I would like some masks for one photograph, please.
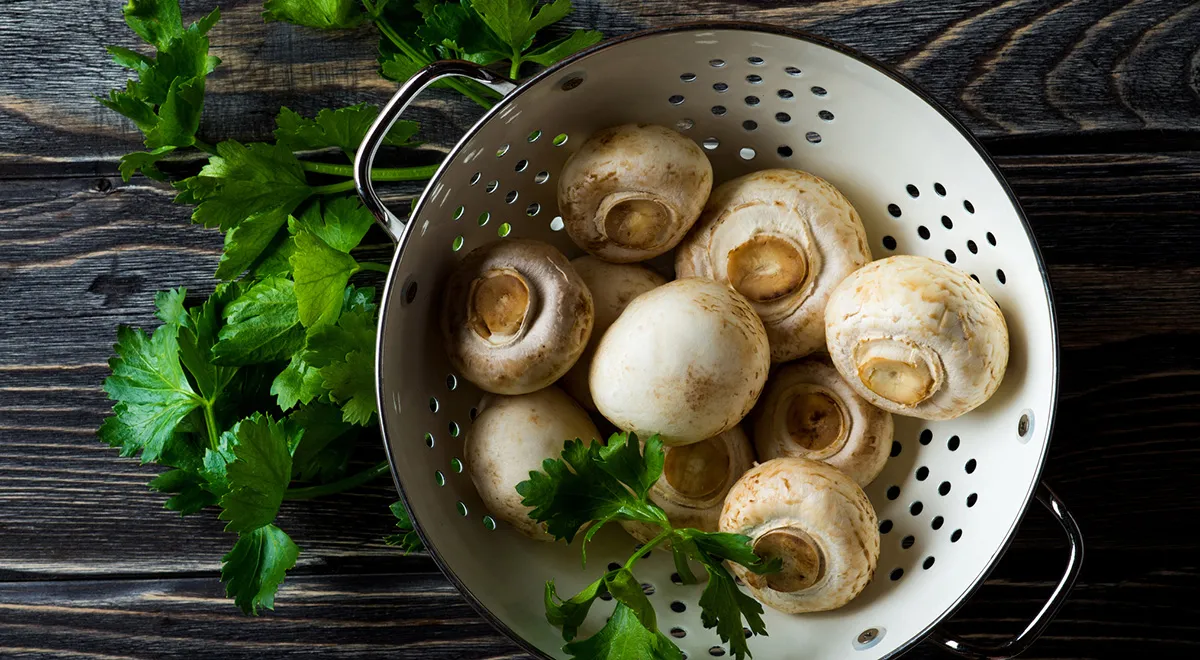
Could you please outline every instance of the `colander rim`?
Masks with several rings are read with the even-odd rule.
[[[1047,458],[1057,416],[1061,358],[1056,308],[1044,259],[1025,212],[1011,187],[990,155],[976,137],[936,99],[893,67],[844,44],[802,30],[751,21],[694,21],[635,31],[606,40],[581,51],[526,79],[482,115],[451,149],[413,207],[409,219],[417,218],[427,202],[433,185],[469,141],[496,115],[518,97],[541,82],[593,54],[626,42],[646,37],[700,30],[733,30],[789,37],[824,47],[863,63],[891,78],[939,113],[968,143],[988,167],[1012,204],[1033,251],[1047,300],[1052,348],[1052,372],[1050,380],[1050,399],[1045,429],[1047,437],[1021,508],[1022,512],[1004,534],[1003,540],[970,586],[924,629],[894,649],[885,658],[899,657],[925,640],[937,626],[956,612],[976,593],[1010,547],[1035,495]],[[517,633],[484,605],[442,557],[413,513],[395,467],[396,463],[388,437],[383,379],[383,341],[393,287],[399,286],[397,266],[416,222],[409,221],[396,239],[397,246],[384,289],[376,342],[376,396],[380,419],[380,431],[396,490],[429,556],[462,596],[481,617],[525,651],[544,660],[555,660]]]

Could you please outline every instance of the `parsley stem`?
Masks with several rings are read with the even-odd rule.
[[[440,164],[398,168],[372,168],[372,179],[378,181],[414,181],[430,179],[435,173]],[[309,172],[339,176],[350,177],[355,176],[352,165],[300,161],[302,169]]]
[[[212,145],[195,137],[193,145],[197,148],[211,155],[218,155],[216,148]]]
[[[388,265],[371,262],[359,262],[358,265],[361,270],[371,271],[383,273],[387,273],[391,271]]]
[[[653,548],[669,538],[673,533],[674,529],[666,529],[661,533],[636,551],[627,561],[624,567],[631,570],[636,561],[650,552]]]
[[[210,448],[216,451],[219,446],[219,440],[213,406],[212,402],[205,400],[201,403],[204,412],[205,426],[206,424]]]
[[[521,62],[519,56],[514,56],[511,62],[509,79],[516,80],[519,78],[519,70]]]
[[[388,22],[381,15],[373,20],[379,29],[401,52],[401,53],[420,66],[428,65],[432,60],[402,38]],[[464,81],[453,79],[445,79],[446,84],[471,99],[485,109],[490,109],[494,103],[480,95],[478,89],[482,89],[492,92],[489,88],[473,81]],[[364,0],[364,4],[370,14],[375,14],[375,10],[370,0]]]
[[[349,490],[368,483],[389,472],[390,468],[388,462],[384,461],[368,469],[337,481],[319,485],[301,488],[288,488],[284,494],[284,500],[307,500],[334,494]]]

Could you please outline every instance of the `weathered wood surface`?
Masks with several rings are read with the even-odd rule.
[[[176,285],[207,292],[221,245],[220,235],[191,225],[165,185],[116,178],[115,158],[138,144],[131,128],[90,98],[124,81],[125,73],[103,59],[102,44],[133,44],[116,8],[76,2],[0,4],[0,433],[0,657],[250,657],[291,654],[416,658],[524,657],[469,609],[425,557],[402,558],[379,542],[391,524],[385,505],[395,497],[386,481],[330,500],[285,505],[281,523],[306,551],[279,597],[279,611],[257,619],[243,618],[221,596],[217,562],[232,540],[209,513],[182,519],[161,508],[162,497],[144,489],[153,473],[96,442],[93,431],[109,407],[100,388],[117,324],[153,325],[152,292]],[[707,15],[792,25],[835,38],[900,67],[985,138],[1028,213],[1051,270],[1063,344],[1062,400],[1047,476],[1084,525],[1089,553],[1081,586],[1029,657],[1196,657],[1199,636],[1200,539],[1188,529],[1200,513],[1200,496],[1190,485],[1199,469],[1200,331],[1200,6],[1187,1],[817,2],[784,8],[775,3],[644,2],[583,0],[569,22],[613,34]],[[370,29],[326,35],[258,21],[258,2],[223,5],[224,18],[211,35],[224,64],[212,80],[203,131],[211,138],[263,138],[281,103],[308,114],[323,106],[382,99],[393,86],[374,73],[375,38]],[[1046,597],[1064,559],[1060,534],[1045,515],[1035,510],[993,579],[950,625],[954,631],[993,640],[1017,630]],[[478,110],[445,94],[421,102],[431,159],[469,125]],[[207,2],[184,2],[191,16],[213,6]],[[928,648],[914,657],[941,657]]]
[[[865,0],[794,3],[765,2],[593,0],[576,2],[578,9],[566,22],[569,26],[597,28],[611,35],[705,17],[766,22],[802,29],[840,41],[895,66],[923,86],[983,138],[1133,132],[1154,136],[1170,130],[1174,140],[1200,140],[1200,6],[1190,0],[990,0]],[[127,73],[103,55],[104,45],[137,46],[116,8],[81,2],[48,3],[8,0],[0,14],[0,162],[83,163],[120,155],[139,144],[133,127],[94,102],[92,96],[123,85]],[[366,100],[381,100],[396,85],[376,75],[377,36],[369,26],[350,32],[325,33],[260,22],[261,1],[235,0],[220,4],[224,18],[212,32],[213,51],[224,63],[210,79],[203,134],[210,139],[263,137],[281,103],[301,112]],[[424,99],[418,117],[426,123],[426,136],[445,142],[470,125],[475,109],[451,94]],[[184,0],[185,11],[192,17],[212,9],[212,0]]]

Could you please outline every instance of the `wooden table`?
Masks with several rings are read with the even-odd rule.
[[[223,598],[217,565],[232,540],[211,513],[179,519],[144,485],[154,473],[97,442],[93,432],[110,407],[100,387],[117,324],[153,326],[153,292],[175,285],[208,292],[222,236],[192,225],[167,186],[139,178],[121,183],[116,158],[140,145],[133,128],[91,98],[125,81],[126,73],[106,59],[103,44],[134,45],[116,3],[6,1],[0,4],[0,440],[0,657],[258,657],[288,653],[354,657],[445,658],[525,657],[472,611],[424,556],[403,557],[379,541],[392,524],[385,506],[395,498],[387,481],[326,501],[284,506],[281,523],[305,550],[280,595],[276,613],[244,618]],[[1200,510],[1200,416],[1200,5],[1188,0],[965,1],[950,0],[813,2],[791,7],[756,2],[578,0],[571,26],[599,27],[608,35],[705,16],[762,21],[812,30],[891,63],[931,92],[985,141],[1024,204],[1046,258],[1057,300],[1064,359],[1060,417],[1045,476],[1079,516],[1089,552],[1081,583],[1030,657],[1195,657],[1200,651],[1200,537],[1194,529]],[[307,115],[322,107],[383,99],[395,87],[375,74],[373,29],[327,34],[259,21],[260,3],[233,0],[211,37],[224,63],[211,79],[202,133],[209,138],[265,139],[281,103]],[[1064,563],[1064,540],[1049,518],[1035,509],[992,579],[949,626],[960,634],[991,642],[1015,632],[1041,605]],[[478,110],[448,95],[426,100],[419,110],[432,161],[473,122]],[[184,3],[189,17],[212,8],[207,0]],[[913,657],[938,656],[926,646]]]

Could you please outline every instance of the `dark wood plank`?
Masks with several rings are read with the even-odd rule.
[[[937,0],[908,3],[874,0],[781,4],[746,0],[732,4],[715,0],[681,3],[670,0],[578,0],[576,12],[560,27],[595,27],[610,35],[708,17],[756,21],[804,29],[843,42],[894,65],[918,82],[983,137],[1068,135],[1122,131],[1152,135],[1167,130],[1194,137],[1200,127],[1200,83],[1193,60],[1200,45],[1200,8],[1189,0],[1151,0],[1130,4],[1117,0],[1082,2],[1030,0]],[[38,164],[87,172],[96,159],[111,159],[137,147],[139,138],[129,124],[96,103],[91,96],[125,84],[126,72],[105,58],[104,45],[137,46],[115,6],[102,11],[69,3],[14,2],[0,14],[0,61],[7,62],[0,86],[0,168],[8,172],[15,163]],[[222,4],[223,19],[212,32],[213,53],[225,61],[211,79],[202,132],[210,141],[224,138],[261,139],[268,134],[280,104],[309,114],[323,107],[383,99],[396,86],[376,75],[377,34],[370,26],[348,32],[324,33],[260,21],[261,1],[237,0]],[[478,115],[478,110],[452,93],[435,93],[423,99],[414,115],[425,123],[424,137],[441,146],[452,143]],[[189,0],[183,3],[189,17],[210,10],[214,2]]]

